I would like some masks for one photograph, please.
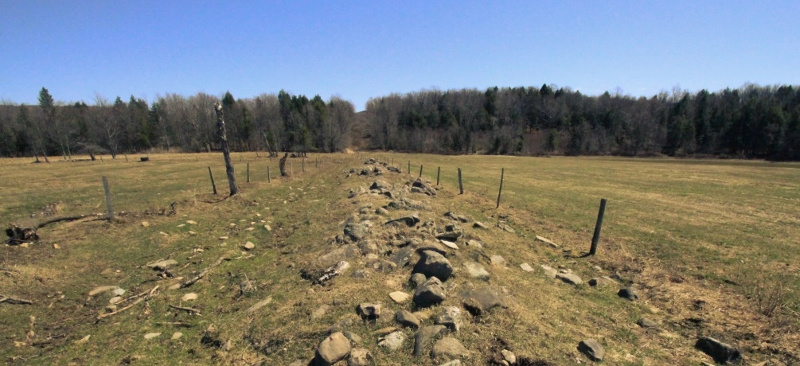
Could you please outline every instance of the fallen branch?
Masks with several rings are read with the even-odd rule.
[[[129,301],[135,299],[137,299],[129,305],[112,312],[98,315],[97,320],[101,320],[101,319],[115,315],[125,311],[131,308],[137,304],[154,296],[155,292],[160,286],[160,285],[155,286],[155,287],[148,291],[143,292],[139,294],[128,298],[122,301]]]
[[[219,265],[225,260],[231,260],[226,257],[221,257],[213,264],[206,268],[202,271],[196,276],[192,278],[181,284],[180,288],[186,288],[191,286],[198,281],[207,275],[210,270]]]
[[[14,297],[5,295],[0,295],[0,303],[18,304],[27,305],[31,305],[32,301],[24,299]]]
[[[177,310],[181,310],[189,313],[193,315],[197,315],[200,316],[203,314],[200,314],[200,310],[188,307],[184,307],[172,305],[170,303],[169,307]]]

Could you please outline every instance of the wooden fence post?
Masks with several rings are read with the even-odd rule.
[[[461,168],[458,168],[458,176],[459,188],[460,194],[462,194],[464,193],[462,181],[462,172]]]
[[[267,173],[268,183],[271,183],[270,168],[271,167],[267,166]]]
[[[216,195],[217,193],[217,191],[213,176],[212,172],[210,167],[208,167],[208,169],[212,185],[213,190],[213,194]]]
[[[412,173],[411,172],[411,168],[410,159],[408,162],[408,174]]]
[[[303,172],[305,172],[304,167],[305,156],[304,156],[301,161],[301,172],[305,173]]]
[[[597,246],[599,239],[603,222],[604,214],[605,209],[607,200],[603,198],[601,201],[595,228],[594,233],[591,244],[589,255],[594,255],[596,252]]]
[[[438,186],[440,181],[440,169],[442,168],[438,167],[437,168],[437,177],[436,186]]]
[[[504,168],[501,168],[501,178],[499,190],[497,199],[497,203],[496,208],[499,208],[502,190],[503,186],[504,178]]]
[[[246,165],[246,173],[247,183],[250,183],[250,166],[249,161]]]
[[[420,165],[419,178],[421,178],[423,170],[423,166],[422,164]]]
[[[111,199],[110,190],[107,178],[106,176],[103,176],[102,179],[107,207],[108,217],[109,222],[112,222],[114,217],[113,212],[112,202]]]

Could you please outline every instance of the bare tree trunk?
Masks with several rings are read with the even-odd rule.
[[[239,190],[236,184],[233,164],[232,164],[230,156],[230,149],[227,138],[226,133],[223,110],[220,103],[215,103],[214,107],[216,112],[219,137],[226,167],[226,172],[230,190],[230,196],[236,195]]]
[[[286,171],[285,167],[286,161],[288,157],[288,152],[286,152],[284,156],[285,157],[280,158],[279,163],[279,168],[281,176],[285,177],[289,177],[289,173]]]

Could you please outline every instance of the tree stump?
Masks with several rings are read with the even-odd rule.
[[[280,173],[282,177],[288,177],[290,176],[285,167],[287,158],[288,158],[288,151],[279,161],[279,167]]]

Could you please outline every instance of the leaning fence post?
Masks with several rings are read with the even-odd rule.
[[[603,198],[601,201],[597,219],[594,233],[591,244],[589,255],[594,255],[596,252],[597,246],[599,239],[603,222],[604,214],[605,209],[607,200]]]
[[[436,186],[438,186],[440,181],[440,171],[441,167],[437,167],[437,179]]]
[[[213,176],[212,172],[210,167],[208,167],[208,169],[212,185],[213,193],[215,196],[217,193],[217,191]]]
[[[421,178],[423,170],[423,166],[422,164],[420,165],[419,178]]]
[[[108,219],[110,222],[113,221],[113,210],[109,186],[108,181],[106,176],[103,176],[102,179],[107,207],[108,215]]]
[[[460,194],[462,194],[464,193],[463,189],[462,178],[462,172],[461,168],[458,168],[458,176],[459,188]]]
[[[502,190],[503,186],[504,178],[504,168],[501,168],[501,178],[499,190],[497,199],[497,203],[496,208],[499,208]]]

